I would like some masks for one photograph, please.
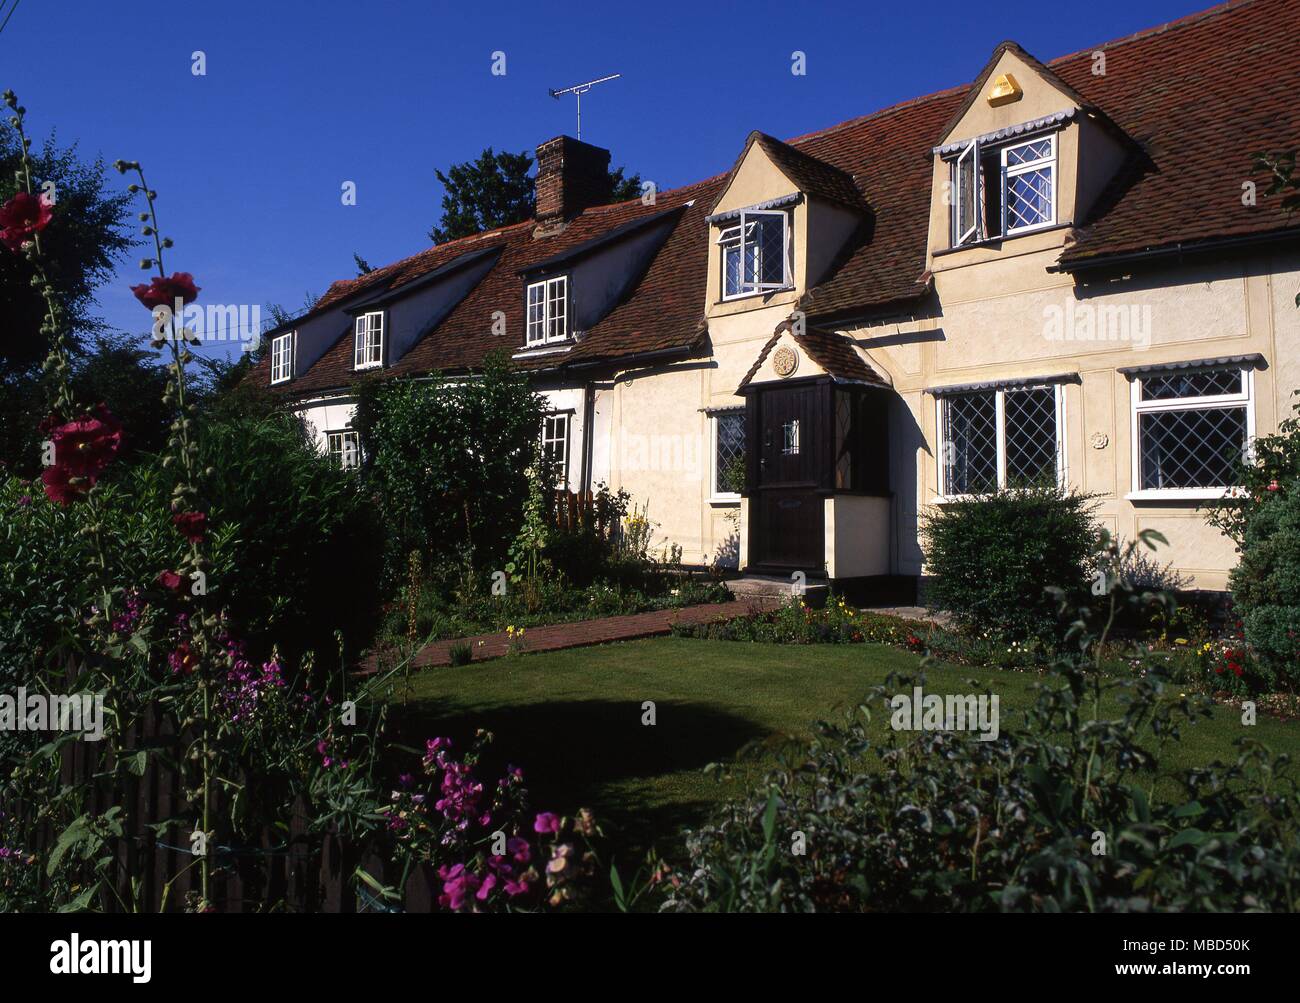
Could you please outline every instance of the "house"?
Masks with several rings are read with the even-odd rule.
[[[1149,31],[1042,63],[1011,41],[997,46],[977,80],[788,141],[752,132],[729,172],[640,201],[597,205],[609,152],[564,136],[538,147],[536,219],[440,245],[359,278],[334,283],[310,312],[271,332],[270,352],[257,371],[309,422],[323,447],[347,462],[355,455],[348,389],[371,368],[388,377],[468,373],[496,348],[533,373],[552,410],[541,431],[562,485],[574,491],[606,482],[648,502],[658,541],[680,543],[687,562],[729,561],[756,572],[823,574],[838,581],[914,581],[924,572],[917,519],[929,506],[1044,477],[1099,495],[1101,521],[1124,538],[1155,528],[1172,542],[1163,556],[1202,588],[1223,589],[1235,552],[1198,507],[1232,489],[1232,468],[1254,436],[1276,430],[1300,384],[1300,220],[1283,212],[1251,155],[1300,147],[1300,4],[1284,0],[1229,3]]]

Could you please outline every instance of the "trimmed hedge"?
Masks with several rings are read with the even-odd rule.
[[[1056,601],[1045,589],[1055,586],[1070,594],[1081,593],[1088,581],[1099,530],[1093,517],[1095,496],[1073,493],[1056,487],[1005,491],[980,498],[949,503],[923,518],[927,573],[934,578],[928,589],[928,602],[950,613],[962,627],[1014,639],[1054,636],[1057,632]]]

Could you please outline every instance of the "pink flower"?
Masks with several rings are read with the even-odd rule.
[[[534,824],[534,831],[538,833],[558,833],[560,830],[560,821],[559,817],[552,813],[548,812],[537,814]]]
[[[130,287],[132,292],[141,303],[152,311],[159,306],[173,307],[176,300],[180,299],[183,305],[195,301],[200,290],[195,284],[191,273],[174,273],[170,278],[162,277],[154,277],[149,285],[141,284]]]
[[[1274,492],[1281,490],[1277,480],[1273,478],[1267,487],[1267,491]]]
[[[0,239],[11,251],[16,252],[37,233],[43,230],[52,219],[52,205],[46,192],[37,197],[22,191],[0,206]]]
[[[439,905],[454,911],[462,909],[468,897],[476,892],[480,884],[480,878],[466,870],[464,863],[458,863],[449,867],[445,865],[439,869],[438,873],[443,882],[443,894],[439,896]]]
[[[515,861],[520,864],[527,864],[531,858],[531,849],[527,841],[521,838],[513,837],[507,840],[507,849]]]
[[[181,590],[183,582],[182,576],[175,572],[170,570],[164,570],[157,576],[157,584],[166,590],[176,593]]]
[[[206,531],[207,514],[202,512],[185,512],[173,515],[172,520],[178,531],[188,542],[195,544],[203,542]]]

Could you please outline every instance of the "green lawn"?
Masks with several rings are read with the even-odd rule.
[[[432,735],[449,735],[462,750],[479,726],[496,733],[491,769],[511,762],[523,767],[535,809],[567,813],[590,806],[613,833],[625,857],[653,843],[671,854],[679,828],[700,822],[720,800],[738,791],[701,774],[706,763],[728,759],[750,741],[811,734],[813,721],[839,715],[894,670],[915,671],[918,656],[879,644],[791,646],[677,638],[658,638],[544,654],[515,656],[470,666],[428,669],[412,677],[413,692],[396,712],[399,733],[412,744]],[[1279,751],[1300,752],[1300,725],[1263,717],[1252,730],[1241,726],[1239,712],[1220,707],[1213,719],[1195,724],[1167,755],[1161,771],[1235,758],[1233,739],[1247,732]],[[967,679],[987,680],[999,698],[1002,731],[1021,726],[1037,675],[946,666],[930,670],[926,692],[971,692]],[[652,728],[642,725],[642,702],[654,700],[657,722]]]

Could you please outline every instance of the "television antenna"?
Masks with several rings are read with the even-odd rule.
[[[593,86],[619,78],[622,73],[617,73],[561,89],[549,89],[549,95],[557,100],[565,94],[574,94],[577,102],[577,139],[581,139],[581,96],[591,90]]]

